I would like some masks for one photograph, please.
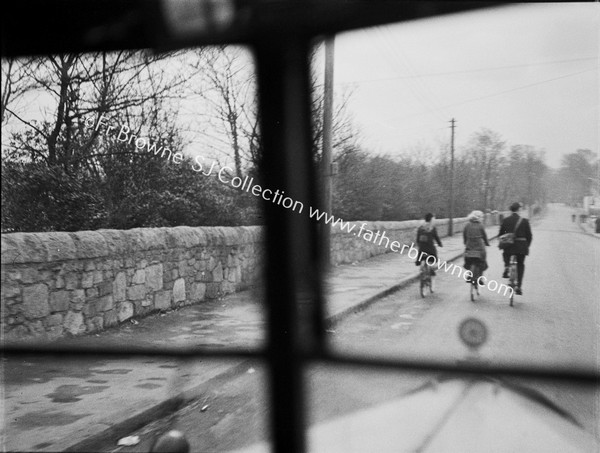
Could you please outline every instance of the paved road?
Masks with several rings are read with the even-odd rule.
[[[482,320],[489,328],[489,339],[479,352],[479,358],[497,364],[557,364],[571,366],[598,367],[598,303],[600,290],[598,286],[600,243],[596,238],[583,234],[577,225],[570,223],[570,211],[558,207],[550,210],[547,217],[534,225],[534,241],[525,274],[524,296],[516,298],[515,307],[511,308],[505,296],[485,290],[475,303],[470,301],[467,286],[460,278],[440,272],[436,280],[437,292],[422,300],[416,286],[412,285],[345,319],[329,334],[334,348],[373,355],[380,354],[419,358],[434,358],[451,361],[462,360],[469,354],[458,339],[457,327],[465,317],[474,316]],[[258,364],[247,363],[244,372],[214,381],[206,389],[203,398],[167,419],[159,420],[132,434],[140,435],[142,442],[136,448],[116,448],[106,445],[103,451],[147,451],[153,437],[168,427],[185,431],[195,451],[225,451],[247,445],[267,436],[266,423],[268,403],[264,386],[264,374]],[[309,394],[308,412],[311,424],[330,419],[410,393],[436,376],[432,373],[378,372],[349,368],[317,366],[307,372]],[[598,437],[599,403],[597,390],[545,381],[519,380],[519,384],[534,388],[574,415],[586,430]],[[489,278],[500,280],[502,270],[500,254],[494,243],[488,253],[490,268],[486,273]]]
[[[457,327],[465,317],[475,316],[487,325],[489,332],[488,342],[480,349],[481,358],[495,364],[530,364],[599,367],[599,309],[600,241],[593,237],[583,234],[576,224],[571,223],[570,212],[567,208],[555,207],[550,209],[547,216],[533,226],[534,240],[526,265],[523,296],[515,296],[515,307],[509,308],[507,298],[486,289],[475,303],[469,300],[467,285],[455,276],[439,273],[436,292],[422,301],[414,286],[394,294],[379,302],[373,309],[350,318],[339,327],[333,337],[336,347],[347,351],[407,356],[418,358],[427,357],[450,361],[464,359],[466,352],[457,335]],[[527,382],[573,413],[586,428],[598,435],[599,396],[585,389],[567,388],[561,385],[536,382]],[[502,265],[500,252],[493,243],[488,252],[489,268],[485,276],[501,281]]]

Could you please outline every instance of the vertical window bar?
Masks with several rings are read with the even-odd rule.
[[[262,172],[264,186],[302,203],[303,211],[288,209],[273,200],[264,203],[267,222],[266,267],[268,337],[267,354],[271,400],[272,449],[277,452],[293,453],[306,451],[305,434],[303,375],[302,354],[319,346],[320,328],[318,302],[318,267],[316,262],[317,238],[316,224],[308,218],[309,206],[314,206],[314,165],[312,161],[310,140],[309,41],[299,37],[283,37],[278,40],[260,40],[256,46],[260,121],[263,141]]]

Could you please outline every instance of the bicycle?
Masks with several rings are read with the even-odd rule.
[[[425,297],[426,288],[429,288],[430,293],[434,293],[433,286],[433,268],[424,261],[422,261],[420,268],[420,293],[421,297]]]
[[[480,296],[479,289],[479,285],[478,280],[482,274],[482,267],[479,263],[475,262],[470,265],[468,270],[471,272],[470,285],[470,295],[471,301],[475,302],[476,296]]]
[[[509,286],[512,290],[510,296],[510,305],[512,308],[514,299],[515,289],[517,285],[517,280],[518,276],[517,272],[517,262],[516,255],[511,255],[510,259],[508,272],[509,278]]]

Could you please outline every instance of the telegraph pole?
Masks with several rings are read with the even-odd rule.
[[[323,123],[322,168],[323,194],[322,196],[324,211],[331,215],[332,211],[332,180],[333,176],[332,165],[332,134],[333,112],[333,83],[334,61],[334,35],[325,38],[325,63],[324,86]],[[331,227],[327,222],[322,225],[322,240],[324,265],[329,269],[330,261],[330,239]]]
[[[451,125],[451,144],[450,177],[450,198],[449,217],[448,232],[448,236],[453,236],[453,227],[454,205],[454,138],[455,122],[454,118],[450,121]]]

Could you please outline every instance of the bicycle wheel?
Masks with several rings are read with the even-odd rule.
[[[429,287],[430,293],[433,293],[434,291],[434,283],[433,285],[434,279],[432,275],[430,275],[429,278]]]
[[[425,286],[426,284],[423,275],[421,275],[420,286],[420,294],[423,299],[425,296]]]
[[[471,301],[475,302],[476,298],[476,294],[479,295],[477,280],[479,277],[479,268],[476,264],[472,264],[469,268],[470,273],[471,271],[470,293]]]
[[[513,254],[513,256],[511,256],[509,272],[509,285],[512,290],[510,295],[510,299],[509,303],[511,307],[513,306],[517,277],[517,270],[516,259]]]

